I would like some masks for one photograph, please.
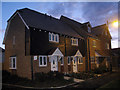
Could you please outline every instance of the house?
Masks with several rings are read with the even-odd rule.
[[[80,23],[64,16],[63,17],[62,15],[60,19],[57,19],[51,16],[49,16],[27,8],[23,8],[23,9],[18,10],[9,18],[3,42],[4,45],[5,43],[5,59],[4,63],[3,70],[6,70],[21,77],[25,77],[30,79],[34,79],[34,74],[38,72],[42,72],[46,73],[50,71],[57,71],[63,73],[72,73],[72,72],[76,73],[84,71],[89,71],[98,67],[103,64],[104,64],[109,67],[110,57],[111,42],[111,37],[108,29],[107,24],[94,27],[91,26],[89,22],[84,23]],[[101,62],[103,63],[98,63]]]
[[[111,60],[112,64],[111,62],[112,66],[112,71],[116,71],[120,70],[120,48],[115,48],[111,50],[112,62]]]
[[[5,50],[4,49],[0,47],[0,70],[2,70],[2,64],[4,61],[4,54]]]
[[[4,65],[3,69],[8,71],[21,77],[26,77],[30,79],[34,79],[34,74],[38,72],[44,72],[46,73],[50,71],[58,71],[64,73],[69,73],[81,71],[85,71],[85,42],[84,38],[77,33],[68,25],[62,21],[51,16],[46,15],[27,8],[17,10],[10,18],[7,22],[7,26],[3,43],[5,44],[5,50],[6,48],[5,54],[5,58]],[[79,64],[81,69],[79,71],[77,64]]]
[[[64,16],[61,16],[60,20],[65,22],[70,26],[72,27],[70,28],[74,28],[74,29],[80,36],[84,37],[85,41],[86,49],[85,48],[86,52],[86,55],[85,53],[86,58],[86,62],[85,67],[86,65],[86,70],[88,70],[88,71],[92,69],[94,69],[102,65],[104,65],[108,68],[110,68],[110,59],[111,53],[110,55],[111,49],[111,40],[112,38],[108,29],[108,26],[105,24],[94,27],[93,28],[89,22],[84,23],[80,23]]]

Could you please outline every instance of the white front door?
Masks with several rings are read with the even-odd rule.
[[[73,72],[75,72],[76,74],[77,70],[77,62],[74,58],[73,61]]]
[[[58,71],[58,63],[57,56],[51,56],[51,71]]]

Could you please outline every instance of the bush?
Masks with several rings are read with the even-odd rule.
[[[41,72],[35,73],[35,80],[42,82],[48,81],[52,81],[57,79],[62,80],[64,79],[64,75],[63,74],[58,72],[54,72],[50,71],[51,72],[45,73]]]
[[[26,81],[30,81],[26,78],[23,78],[16,75],[12,75],[10,72],[3,70],[2,73],[2,82],[5,83],[16,83],[22,81],[20,82]]]
[[[92,71],[96,74],[101,74],[107,72],[109,70],[105,67],[107,66],[102,66],[98,68],[96,68]]]

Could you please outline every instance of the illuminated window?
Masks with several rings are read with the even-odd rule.
[[[96,42],[97,41],[93,40],[93,47],[96,47]]]
[[[71,38],[71,44],[74,45],[78,46],[78,39]]]

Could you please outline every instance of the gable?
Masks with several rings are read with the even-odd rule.
[[[58,47],[53,53],[52,56],[64,56],[60,50],[59,49]]]
[[[78,50],[75,55],[76,56],[78,56],[83,57],[80,51]]]

